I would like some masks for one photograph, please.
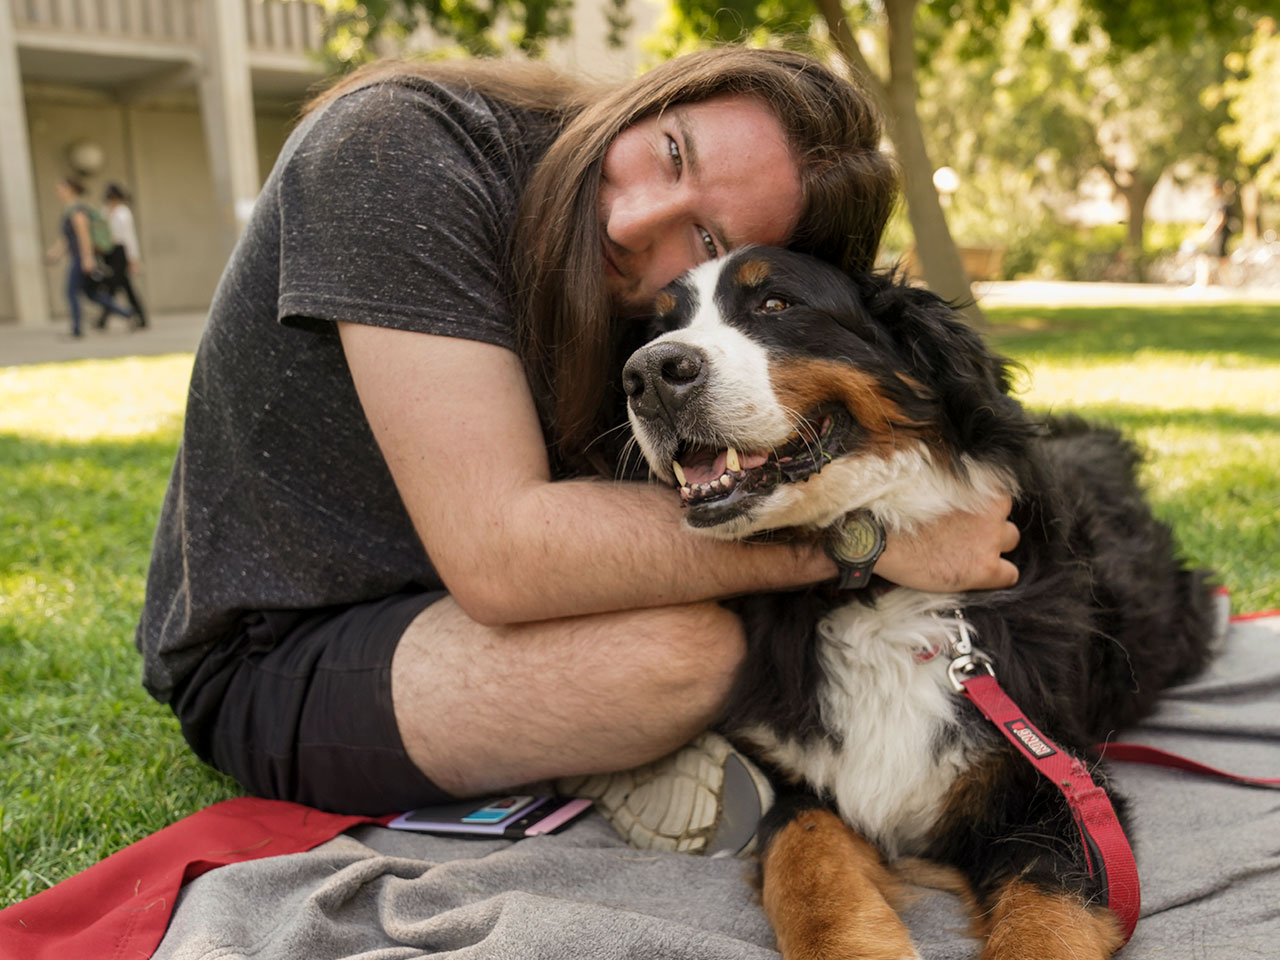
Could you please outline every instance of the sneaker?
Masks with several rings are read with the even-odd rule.
[[[752,853],[759,820],[772,804],[774,792],[766,776],[721,735],[708,731],[672,754],[644,766],[618,773],[557,779],[554,787],[563,795],[592,798],[597,808],[629,844],[638,849],[683,852],[712,856],[740,856]]]

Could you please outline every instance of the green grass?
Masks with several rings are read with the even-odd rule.
[[[0,906],[32,894],[186,814],[234,793],[234,784],[202,765],[187,749],[170,712],[143,692],[132,636],[142,597],[150,541],[178,438],[191,357],[166,357],[0,369]]]
[[[996,346],[1026,366],[1021,399],[1036,409],[1067,409],[1121,426],[1144,449],[1149,459],[1143,476],[1157,513],[1174,527],[1185,556],[1193,563],[1214,569],[1232,592],[1235,610],[1280,609],[1280,305],[1215,305],[1211,307],[1006,309],[989,310]]]
[[[190,357],[162,357],[0,369],[0,906],[30,895],[185,815],[237,792],[234,785],[191,756],[168,709],[153,702],[139,686],[140,665],[131,637],[141,601],[149,544],[177,441]],[[1151,457],[1145,475],[1157,511],[1173,525],[1189,560],[1220,570],[1239,610],[1280,609],[1280,307],[1234,306],[1199,308],[990,309],[996,346],[1026,365],[1024,400],[1037,408],[1069,408],[1118,424],[1135,436]]]

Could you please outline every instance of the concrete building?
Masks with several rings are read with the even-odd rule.
[[[204,310],[231,248],[310,87],[324,77],[317,56],[322,10],[309,0],[0,0],[0,241],[0,323],[43,327],[66,316],[63,282],[65,265],[45,266],[43,252],[57,239],[61,208],[54,191],[57,180],[70,173],[80,173],[96,201],[107,181],[119,181],[131,188],[144,268],[140,286],[152,313]],[[572,38],[554,47],[551,60],[596,76],[622,76],[634,71],[639,58],[634,41],[621,53],[606,47],[604,3],[579,3]],[[643,3],[635,3],[633,37],[650,28],[657,12]]]

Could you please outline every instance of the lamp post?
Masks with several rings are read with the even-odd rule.
[[[952,197],[959,187],[959,177],[955,170],[949,166],[943,166],[934,171],[932,178],[933,184],[938,193],[944,209],[949,207]]]

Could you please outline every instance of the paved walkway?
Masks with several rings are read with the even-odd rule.
[[[986,306],[1030,306],[1177,305],[1252,302],[1280,304],[1280,288],[1270,287],[1237,288],[1216,286],[1202,287],[1156,284],[1044,281],[997,281],[974,283],[973,291],[980,304]]]
[[[0,367],[16,365],[126,356],[192,353],[198,343],[205,320],[205,313],[190,313],[149,315],[149,327],[139,331],[131,331],[120,318],[113,318],[105,331],[98,331],[90,325],[81,338],[72,338],[69,333],[69,322],[65,321],[45,328],[0,324]]]
[[[205,319],[204,312],[154,315],[148,329],[131,333],[118,318],[104,333],[90,328],[80,340],[70,338],[63,323],[43,329],[0,324],[0,367],[16,365],[123,356],[189,353],[196,348]],[[1037,281],[975,283],[974,293],[982,306],[1025,306],[1197,304],[1237,302],[1273,303],[1280,306],[1280,288],[1194,288],[1151,284],[1085,283]]]

